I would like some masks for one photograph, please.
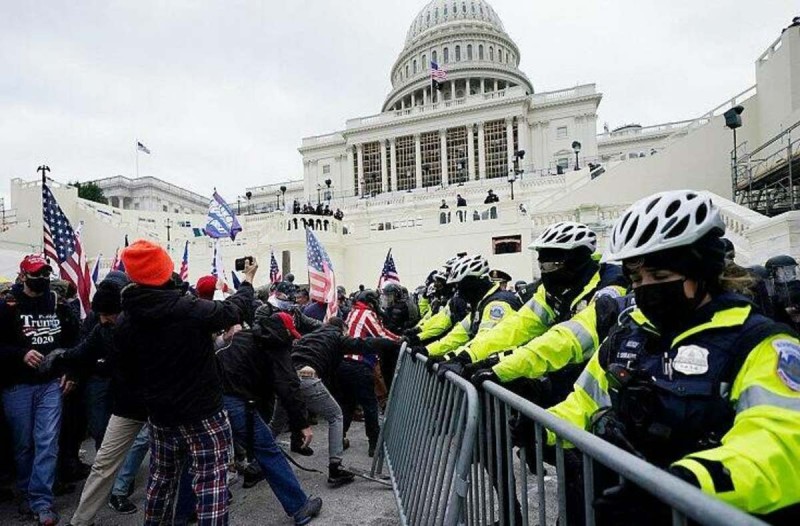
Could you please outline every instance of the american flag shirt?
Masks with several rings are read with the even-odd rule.
[[[346,322],[348,327],[348,336],[355,338],[364,338],[373,337],[386,338],[395,341],[401,340],[399,336],[387,330],[375,312],[364,303],[360,302],[356,302],[347,318]],[[368,354],[360,355],[346,354],[343,359],[355,361],[362,361],[373,367],[377,364],[378,359],[376,354]]]

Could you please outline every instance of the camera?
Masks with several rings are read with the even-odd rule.
[[[235,261],[235,271],[244,271],[246,264],[252,265],[253,260],[253,256],[246,256],[248,257],[238,258]]]

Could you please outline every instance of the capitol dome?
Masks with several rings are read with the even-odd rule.
[[[400,110],[439,100],[439,94],[443,100],[456,99],[522,85],[528,93],[533,93],[533,86],[525,74],[518,69],[520,56],[519,49],[507,33],[499,16],[486,0],[432,0],[415,16],[407,32],[405,44],[391,71],[392,90],[384,102],[383,111]],[[447,71],[448,80],[441,92],[433,95],[430,88],[430,62],[434,62]]]

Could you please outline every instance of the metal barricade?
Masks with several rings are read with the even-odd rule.
[[[480,394],[470,383],[449,371],[444,381],[426,370],[424,357],[412,360],[404,345],[397,367],[372,469],[373,477],[382,471],[384,460],[389,469],[402,524],[433,526],[459,524],[517,526],[557,524],[564,526],[576,524],[596,525],[595,499],[603,488],[595,487],[597,469],[613,476],[615,484],[626,483],[636,485],[631,500],[642,499],[647,493],[653,504],[663,503],[666,521],[675,526],[687,525],[689,520],[705,526],[767,526],[763,522],[706,494],[655,466],[551,414],[537,405],[492,382],[486,382]],[[532,420],[528,447],[517,448],[512,442],[511,416],[515,418],[525,417]],[[546,446],[548,429],[556,435],[555,448]],[[641,520],[633,520],[623,524],[640,524]]]
[[[671,509],[671,523],[676,526],[688,524],[688,520],[707,526],[757,526],[765,523],[704,493],[661,469],[555,416],[533,403],[492,382],[486,382],[481,393],[481,422],[475,455],[479,460],[473,464],[473,483],[467,505],[468,524],[494,524],[494,519],[487,511],[498,510],[500,524],[528,526],[529,522],[527,448],[519,448],[519,456],[515,459],[508,416],[512,413],[529,418],[532,422],[535,482],[536,496],[532,503],[537,520],[532,524],[555,524],[556,514],[560,525],[585,523],[590,526],[595,525],[596,469],[600,466],[621,482],[633,483],[640,493],[632,493],[627,504],[641,504],[633,501],[648,494],[654,504],[661,503]],[[556,473],[555,488],[546,483],[546,429],[556,434],[554,460]],[[493,481],[494,488],[476,479],[476,466],[490,464],[492,458],[506,469],[497,476],[505,478]],[[491,500],[496,496],[498,500],[497,506]],[[567,449],[564,444],[571,444],[574,448]],[[584,518],[579,523],[575,516]],[[552,454],[547,461],[553,463]]]
[[[404,345],[396,368],[385,419],[378,441],[377,453],[372,466],[372,477],[382,472],[384,459],[391,478],[402,524],[432,526],[451,526],[458,522],[465,506],[472,456],[478,421],[478,394],[472,384],[449,372],[446,381],[440,380],[426,370],[424,356],[416,361],[412,360]]]

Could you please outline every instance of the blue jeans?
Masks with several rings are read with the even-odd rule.
[[[87,381],[85,389],[85,399],[87,419],[89,434],[95,442],[95,448],[99,451],[111,413],[110,384],[110,378],[106,378],[93,375]]]
[[[292,516],[304,506],[308,498],[267,426],[261,418],[258,412],[253,407],[253,429],[252,446],[253,454],[274,493],[287,514]],[[224,403],[235,439],[238,443],[249,446],[247,432],[247,411],[244,400],[237,397],[224,396]]]
[[[17,487],[24,499],[28,501],[33,512],[38,513],[51,510],[53,502],[53,486],[55,479],[62,405],[62,396],[58,379],[42,384],[19,384],[3,390],[2,397],[5,414],[11,430],[17,475]]]
[[[120,470],[116,478],[111,494],[117,496],[128,496],[131,488],[140,469],[142,463],[149,449],[150,439],[149,425],[145,425],[139,433],[130,449]]]

